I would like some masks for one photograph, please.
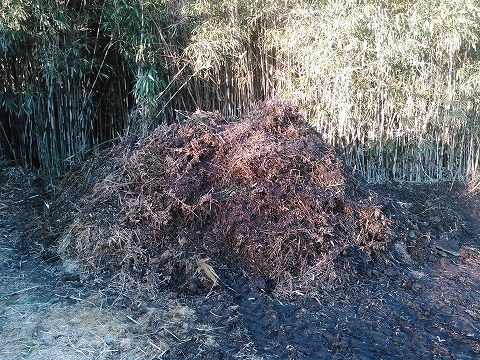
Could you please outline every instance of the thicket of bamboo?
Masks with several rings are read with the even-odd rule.
[[[480,81],[479,52],[480,7],[477,1],[458,1],[454,0],[390,2],[384,1],[346,1],[326,3],[315,11],[297,5],[292,9],[284,27],[273,34],[271,46],[281,49],[280,61],[285,65],[280,72],[283,84],[279,87],[287,97],[294,98],[307,110],[310,118],[328,141],[342,149],[348,162],[357,168],[371,181],[383,181],[389,179],[413,181],[425,181],[476,175],[479,170],[480,147],[479,90]]]
[[[96,12],[98,3],[92,2],[87,10],[84,4],[69,5],[62,2],[44,1],[2,1],[0,12],[0,81],[2,88],[0,95],[1,136],[4,150],[18,162],[35,166],[47,173],[61,173],[72,163],[85,155],[88,151],[117,136],[122,132],[128,117],[128,104],[119,99],[126,96],[125,89],[118,85],[125,80],[112,72],[112,64],[119,68],[124,66],[121,59],[111,58],[111,64],[105,62],[113,45],[105,42],[98,34],[99,30],[91,20],[89,12]]]
[[[0,109],[1,123],[0,136],[3,150],[21,162],[35,165],[46,173],[62,173],[72,162],[82,158],[93,148],[135,131],[150,129],[159,122],[179,120],[182,112],[196,109],[215,110],[234,116],[246,110],[255,102],[272,98],[284,98],[300,106],[309,120],[322,134],[325,140],[341,149],[347,161],[371,181],[423,181],[460,178],[471,179],[480,173],[480,119],[478,114],[480,99],[480,6],[476,0],[436,0],[395,2],[390,0],[342,0],[338,1],[292,0],[183,0],[174,2],[165,0],[97,0],[93,1],[3,0],[0,10]]]

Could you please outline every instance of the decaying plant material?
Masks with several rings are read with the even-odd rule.
[[[389,220],[383,215],[380,199],[347,169],[335,149],[324,142],[319,134],[303,121],[297,110],[288,104],[271,102],[262,105],[241,120],[229,122],[217,113],[196,112],[183,124],[163,125],[145,137],[127,141],[102,154],[65,178],[51,216],[54,231],[59,235],[58,246],[63,256],[76,257],[92,272],[109,272],[116,280],[133,279],[180,289],[208,289],[221,281],[221,271],[241,271],[248,275],[259,275],[286,291],[300,290],[307,291],[342,279],[349,262],[360,253],[370,254],[381,249],[389,239]]]

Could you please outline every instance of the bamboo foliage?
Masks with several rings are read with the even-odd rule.
[[[10,155],[15,157],[19,162],[25,162],[39,167],[43,172],[60,174],[73,162],[83,157],[93,146],[117,136],[124,124],[125,112],[119,111],[109,114],[102,112],[98,105],[103,102],[99,91],[110,92],[109,85],[105,80],[109,78],[108,67],[103,60],[109,48],[100,46],[98,37],[89,33],[95,30],[89,27],[91,19],[83,8],[75,9],[62,2],[48,1],[43,2],[18,0],[16,1],[4,1],[1,13],[2,18],[10,20],[4,22],[1,30],[2,46],[0,60],[0,80],[3,86],[1,97],[2,132],[5,143],[9,144]],[[79,23],[72,23],[72,17],[76,17]]]
[[[236,117],[256,102],[280,97],[299,105],[308,119],[322,134],[325,140],[341,149],[347,162],[372,181],[424,181],[477,177],[480,171],[479,66],[480,8],[476,0],[436,0],[395,2],[386,0],[341,0],[337,1],[297,0],[183,0],[175,2],[164,0],[111,0],[84,2],[41,0],[2,0],[0,11],[0,124],[0,138],[3,149],[18,160],[40,167],[43,171],[60,173],[93,148],[129,133],[148,130],[160,122],[180,120],[182,111],[217,110]]]
[[[202,104],[204,108],[221,108],[226,113],[237,113],[246,110],[251,102],[279,96],[299,105],[328,142],[340,148],[349,164],[355,167],[371,181],[427,181],[462,177],[471,178],[478,173],[479,151],[479,73],[477,45],[479,41],[480,11],[476,1],[451,1],[443,0],[392,2],[375,0],[313,1],[210,1],[192,1],[187,9],[196,19],[186,54],[203,78],[209,80],[209,94],[197,89],[202,99],[215,99]]]
[[[130,121],[125,133],[149,130],[160,122],[172,122],[176,114],[175,109],[191,110],[195,108],[195,102],[191,94],[192,85],[188,86],[189,94],[186,85],[192,78],[191,69],[186,67],[186,60],[181,56],[190,35],[191,28],[189,18],[182,11],[183,1],[176,2],[153,0],[133,1],[119,0],[107,0],[104,6],[108,8],[109,16],[102,22],[102,27],[109,35],[112,43],[117,44],[119,54],[124,60],[127,65],[125,69],[129,75],[129,83],[132,100],[129,113]]]
[[[185,55],[198,76],[209,84],[207,93],[197,86],[196,90],[201,92],[199,97],[205,101],[201,104],[209,108],[218,108],[228,115],[237,115],[249,109],[253,103],[270,98],[275,97],[275,87],[271,77],[275,61],[275,49],[265,49],[265,33],[269,27],[279,23],[289,6],[290,1],[239,0],[227,1],[208,0],[210,1],[192,1],[189,5],[184,7],[185,13],[193,19],[192,35],[189,43],[185,50]]]
[[[293,99],[307,111],[311,120],[323,134],[326,140],[342,149],[348,162],[357,168],[371,181],[399,180],[424,181],[451,178],[463,175],[472,176],[478,171],[479,127],[478,114],[478,56],[477,49],[480,21],[478,4],[474,1],[439,1],[388,3],[382,1],[340,2],[323,3],[315,12],[301,4],[292,10],[286,24],[281,29],[272,29],[271,46],[280,49],[279,61],[285,65],[277,73],[282,82],[278,87],[282,89],[285,97]]]

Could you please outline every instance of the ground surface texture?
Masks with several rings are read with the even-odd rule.
[[[480,359],[480,194],[460,184],[401,185],[395,184],[371,187],[344,167],[338,155],[297,122],[296,115],[289,107],[255,113],[266,121],[249,120],[241,125],[222,122],[207,115],[197,114],[193,126],[170,128],[133,143],[130,149],[109,153],[111,162],[100,158],[65,179],[60,194],[39,178],[17,168],[2,166],[0,176],[0,359],[286,359]],[[224,144],[245,146],[242,154]],[[277,161],[273,170],[262,160]],[[104,235],[97,243],[91,239]],[[323,190],[314,190],[319,183]]]

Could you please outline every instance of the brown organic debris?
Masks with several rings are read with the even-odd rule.
[[[304,122],[296,109],[288,104],[269,101],[239,121],[229,122],[217,113],[193,113],[185,124],[161,125],[152,133],[139,139],[127,141],[105,152],[65,178],[50,217],[53,229],[59,236],[60,249],[64,256],[75,256],[93,272],[108,271],[116,278],[140,278],[157,286],[162,284],[181,289],[196,280],[207,288],[219,281],[218,268],[237,268],[250,275],[260,274],[286,289],[307,291],[342,278],[342,272],[349,261],[349,254],[368,253],[382,249],[389,239],[390,223],[383,213],[378,196],[346,168],[339,154],[322,140],[321,135]]]

